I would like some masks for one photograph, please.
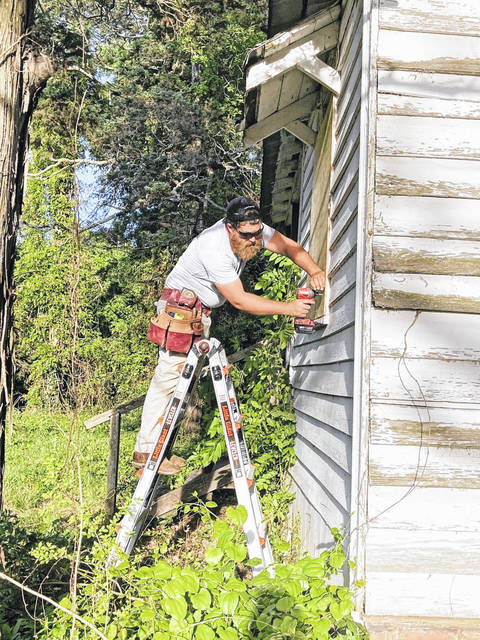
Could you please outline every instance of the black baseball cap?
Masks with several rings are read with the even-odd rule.
[[[248,221],[256,221],[261,219],[259,207],[255,201],[246,197],[236,197],[228,203],[226,211],[226,221],[234,225]]]

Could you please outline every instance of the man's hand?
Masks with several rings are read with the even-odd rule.
[[[314,299],[297,299],[291,302],[286,303],[287,307],[285,315],[289,315],[295,317],[302,318],[306,318],[311,307],[314,303]]]
[[[310,275],[309,286],[316,291],[320,290],[324,290],[326,282],[326,278],[324,270],[320,270]]]

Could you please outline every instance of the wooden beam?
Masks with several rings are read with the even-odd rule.
[[[244,131],[244,145],[247,147],[255,144],[290,124],[296,120],[309,116],[317,100],[317,92],[306,96],[269,116],[263,120],[254,124]]]
[[[299,119],[286,125],[284,128],[297,138],[307,145],[313,148],[315,146],[316,134],[312,129],[303,123]]]
[[[316,57],[310,57],[312,58],[305,59],[297,64],[297,68],[311,78],[324,86],[337,96],[340,94],[340,76],[337,71]]]
[[[292,44],[279,51],[277,55],[272,56],[257,63],[248,68],[246,74],[246,92],[256,87],[264,84],[268,81],[278,77],[295,68],[298,63],[312,58],[328,51],[337,46],[339,29],[339,22],[337,21],[329,24],[318,31],[297,43]]]

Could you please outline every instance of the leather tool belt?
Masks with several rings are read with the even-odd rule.
[[[164,310],[158,315],[151,318],[147,338],[151,341],[163,348],[182,353],[188,353],[193,343],[199,340],[203,332],[202,313],[208,315],[212,311],[203,305],[196,294],[192,290],[164,289],[160,300],[166,302]]]

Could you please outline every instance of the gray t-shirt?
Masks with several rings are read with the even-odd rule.
[[[226,301],[214,284],[227,284],[236,280],[242,272],[246,263],[235,255],[231,247],[228,233],[223,220],[220,220],[212,226],[206,229],[190,243],[165,281],[165,287],[173,289],[191,289],[198,295],[203,304],[212,308],[221,306]],[[264,224],[263,239],[263,246],[267,245],[276,231],[271,227]]]

